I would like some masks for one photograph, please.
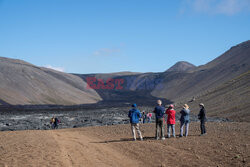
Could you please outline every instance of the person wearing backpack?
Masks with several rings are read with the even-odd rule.
[[[137,105],[135,104],[133,104],[132,107],[131,111],[130,109],[129,112],[128,116],[130,119],[132,134],[134,141],[136,141],[136,135],[135,131],[137,131],[138,135],[140,138],[140,140],[144,140],[143,139],[141,132],[139,128],[139,120],[142,116],[140,112],[141,111],[137,109]]]
[[[54,123],[54,129],[58,129],[58,125],[60,122],[60,121],[56,116]]]
[[[174,109],[174,105],[171,104],[167,110],[166,111],[167,116],[168,114],[167,119],[167,138],[170,138],[170,127],[172,130],[172,134],[174,138],[175,136],[175,117],[176,111]]]
[[[160,128],[161,130],[161,139],[164,140],[165,140],[164,129],[164,119],[165,109],[166,108],[162,107],[162,102],[161,100],[157,100],[157,102],[158,106],[156,106],[153,112],[155,113],[156,123],[156,132],[155,136],[156,140],[159,140],[160,132]]]
[[[180,136],[178,137],[183,137],[183,129],[185,125],[185,137],[189,136],[188,135],[188,132],[190,120],[189,116],[190,112],[189,107],[187,104],[184,104],[183,109],[179,112],[181,113],[180,122]]]
[[[200,108],[200,111],[198,115],[198,119],[200,119],[200,123],[201,135],[199,136],[202,136],[206,134],[205,121],[206,123],[206,111],[203,103],[201,103],[199,104]]]

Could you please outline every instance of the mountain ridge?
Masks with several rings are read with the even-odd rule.
[[[165,71],[168,72],[174,71],[177,72],[186,72],[192,70],[196,68],[196,66],[186,61],[180,61],[176,63],[167,70]]]

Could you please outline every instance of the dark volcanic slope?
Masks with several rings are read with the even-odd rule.
[[[100,96],[93,90],[86,89],[86,83],[80,78],[74,75],[60,72],[50,69],[37,67],[33,65],[20,60],[17,60],[0,57],[0,100],[0,104],[55,104],[68,105],[88,103],[93,103],[97,102],[101,100]]]
[[[238,121],[244,121],[249,122],[250,120],[250,109],[249,111],[250,105],[249,101],[250,97],[250,71],[247,72],[209,91],[200,96],[195,98],[196,100],[189,103],[193,111],[197,113],[198,109],[198,104],[201,102],[205,103],[205,104],[207,111],[208,116],[222,117],[227,118],[231,120]]]
[[[115,85],[112,89],[105,89],[101,88],[95,89],[98,94],[102,97],[103,101],[102,103],[114,105],[121,104],[133,103],[137,103],[140,105],[154,105],[158,97],[153,97],[150,93],[156,86],[160,81],[159,79],[160,75],[159,73],[115,73],[111,74],[74,74],[80,77],[86,82],[89,77],[92,78],[94,77],[96,80],[93,84],[98,85],[98,81],[97,80],[102,80],[104,83],[106,85],[108,79],[111,78],[115,81],[111,82]],[[118,84],[115,80],[121,80],[120,87],[120,89],[118,89]],[[166,105],[166,103],[171,103],[171,101],[165,99],[162,99]]]
[[[198,67],[191,72],[166,72],[162,74],[163,84],[159,85],[163,88],[161,89],[155,89],[151,94],[158,97],[167,98],[174,100],[181,99],[198,95],[205,91],[218,86],[246,72],[250,69],[250,41],[245,42],[240,44],[232,48],[223,54],[219,57],[203,66]]]
[[[98,79],[102,79],[107,80],[107,78],[120,79],[124,81],[122,90],[105,90],[101,89],[97,91],[104,100],[121,101],[125,99],[128,100],[132,100],[140,98],[143,98],[145,101],[150,98],[153,99],[153,97],[167,99],[171,101],[179,101],[182,99],[191,98],[199,95],[210,89],[214,88],[246,72],[250,69],[250,40],[233,47],[219,57],[205,65],[197,67],[187,62],[179,62],[177,63],[166,71],[162,73],[125,73],[103,74],[78,75],[86,81],[86,77],[95,77]]]
[[[219,57],[203,66],[196,67],[187,62],[179,62],[165,72],[159,73],[137,73],[127,72],[104,74],[75,74],[75,75],[63,73],[48,69],[38,67],[22,61],[4,58],[0,58],[0,103],[3,104],[72,104],[95,103],[103,99],[103,102],[111,102],[110,104],[119,103],[129,103],[133,102],[152,105],[157,98],[167,99],[166,103],[182,101],[186,99],[199,96],[203,94],[207,91],[215,88],[250,70],[250,41],[247,41],[233,47]],[[105,85],[108,78],[113,78],[114,89],[87,89],[87,77],[96,77],[96,79],[102,79]],[[120,81],[120,89],[118,87]]]

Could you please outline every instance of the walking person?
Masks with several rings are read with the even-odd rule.
[[[165,140],[164,131],[164,118],[163,118],[165,113],[165,109],[166,108],[162,107],[162,102],[161,100],[157,100],[157,102],[158,106],[156,106],[153,112],[155,113],[156,123],[156,132],[155,136],[156,140],[159,140],[160,132],[161,130],[161,139],[164,140]]]
[[[140,112],[137,108],[137,105],[135,104],[133,104],[132,107],[131,111],[130,109],[129,112],[128,116],[130,119],[132,134],[134,141],[136,141],[136,135],[135,131],[137,131],[138,135],[140,138],[140,140],[144,140],[143,139],[141,132],[139,128],[139,120],[142,116]]]
[[[172,134],[174,138],[175,136],[175,117],[176,111],[174,109],[174,105],[171,104],[167,110],[166,111],[167,116],[168,114],[167,119],[167,138],[170,138],[170,129],[172,129]]]
[[[199,136],[202,136],[206,134],[205,121],[206,123],[206,111],[203,103],[201,103],[199,104],[200,108],[200,111],[198,115],[198,119],[200,119],[200,123],[201,135]]]
[[[180,137],[183,137],[183,129],[185,125],[185,137],[189,136],[188,135],[189,126],[190,120],[189,116],[190,112],[189,107],[187,104],[184,104],[183,109],[179,112],[181,113],[180,122]]]

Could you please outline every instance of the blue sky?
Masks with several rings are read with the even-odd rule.
[[[25,60],[26,61],[39,66],[45,66],[71,73],[100,73],[124,71],[147,72],[163,72],[178,61],[187,61],[196,65],[202,65],[212,60],[220,55],[234,45],[250,39],[250,0],[138,0],[22,0],[0,0],[0,56]]]

